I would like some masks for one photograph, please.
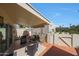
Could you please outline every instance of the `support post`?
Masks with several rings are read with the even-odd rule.
[[[73,48],[73,34],[71,34],[71,45]]]
[[[53,46],[55,43],[55,34],[53,32]]]

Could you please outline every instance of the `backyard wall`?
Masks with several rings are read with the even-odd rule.
[[[68,46],[63,42],[62,41],[59,37],[71,37],[73,39],[73,47],[79,47],[79,34],[74,34],[62,33],[63,34],[55,33],[48,33],[48,34],[47,38],[49,43],[57,45],[66,46]],[[69,38],[63,38],[64,41],[70,46],[72,46],[71,43],[71,39]]]

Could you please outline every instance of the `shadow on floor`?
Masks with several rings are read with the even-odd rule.
[[[77,52],[77,53],[79,57],[79,48],[75,48]]]

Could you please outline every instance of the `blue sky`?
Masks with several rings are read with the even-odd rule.
[[[77,3],[69,3],[71,4],[65,3],[32,3],[32,6],[35,8],[45,17],[52,23],[53,23],[57,26],[64,25],[66,27],[67,27],[70,25],[68,24],[77,25],[79,24],[79,4]]]

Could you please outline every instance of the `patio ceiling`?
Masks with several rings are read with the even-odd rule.
[[[4,17],[4,23],[15,24],[24,24],[32,27],[36,27],[43,26],[45,24],[49,24],[49,22],[35,11],[33,8],[29,7],[30,6],[24,3],[18,4],[14,3],[10,3],[2,4],[4,3],[0,4],[0,16]]]

